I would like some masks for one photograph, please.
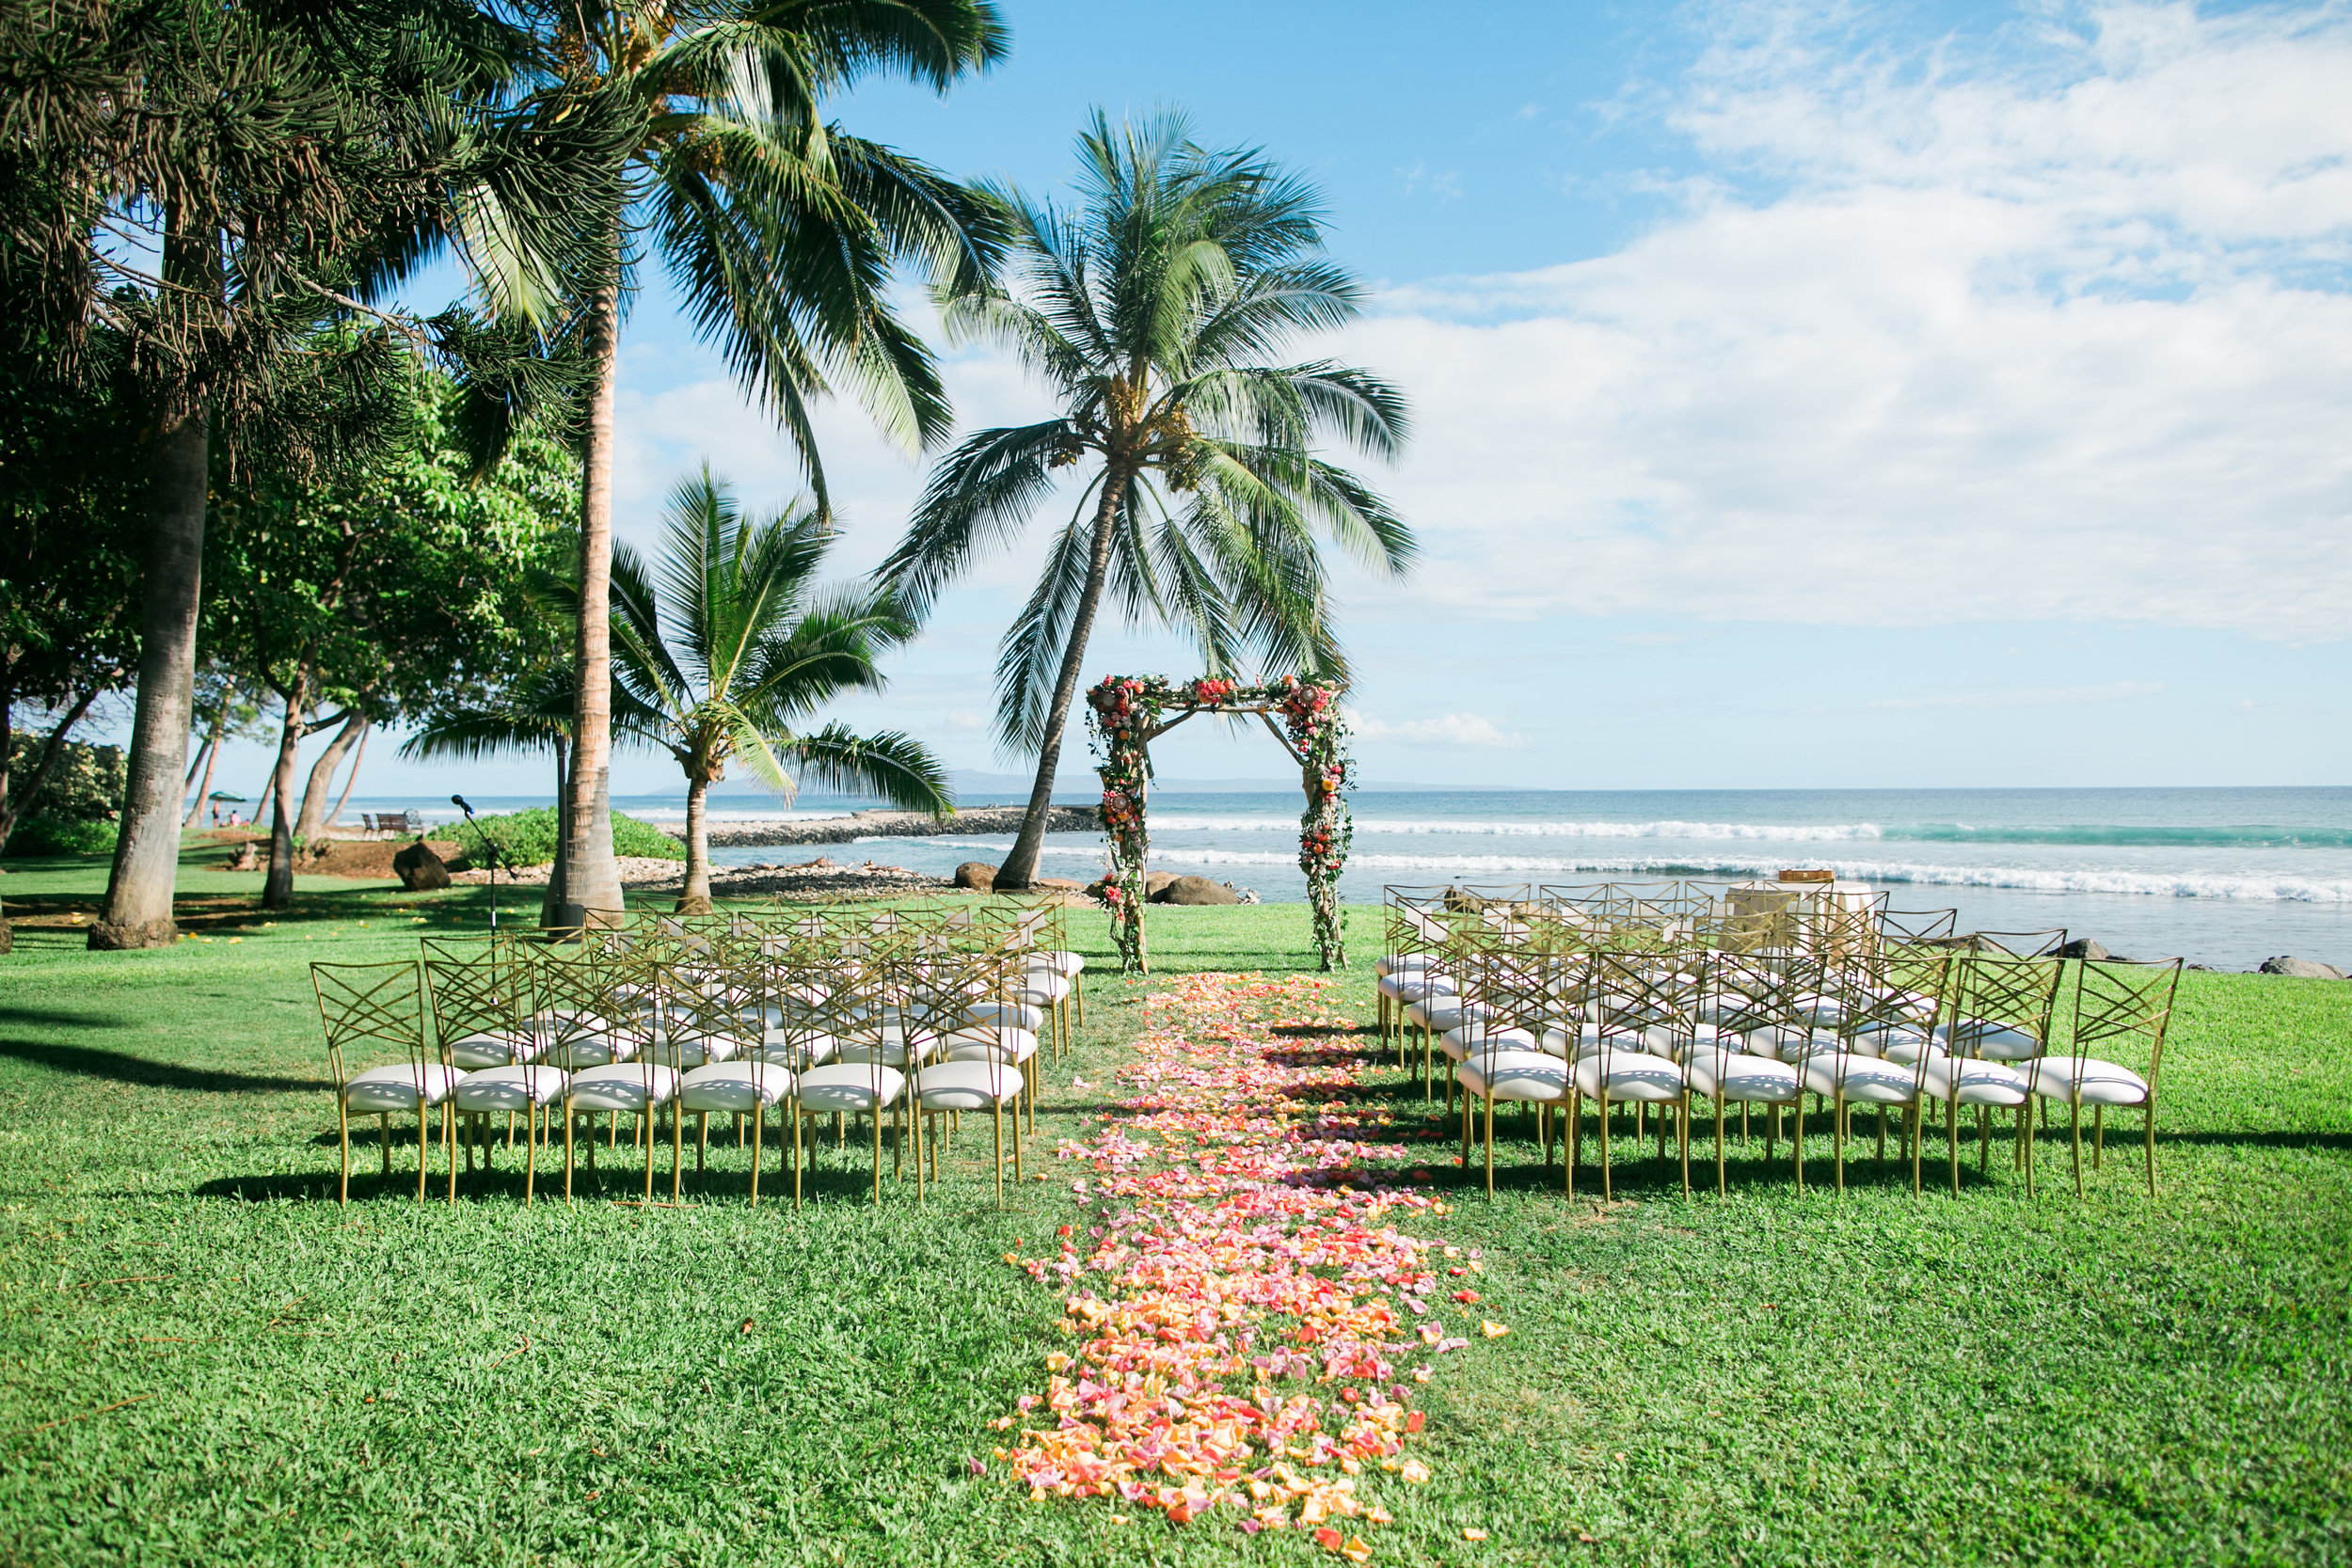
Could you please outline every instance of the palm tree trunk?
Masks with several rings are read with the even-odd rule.
[[[288,807],[292,795],[299,744],[309,728],[300,716],[305,712],[309,672],[299,667],[287,705],[271,787],[273,805],[269,858],[262,901],[263,910],[281,911],[291,907],[294,875],[292,821]]]
[[[687,837],[688,862],[683,889],[675,911],[684,913],[707,913],[711,907],[709,849],[706,807],[707,779],[690,778],[687,804]]]
[[[569,837],[567,829],[568,738],[559,733],[553,736],[556,788],[552,805],[556,830],[556,847],[548,881],[543,896],[542,926],[547,928],[563,925],[562,907],[565,900],[566,883],[565,873]]]
[[[353,757],[351,766],[345,775],[343,787],[332,811],[328,814],[323,826],[330,829],[338,821],[353,789],[372,726],[370,721],[362,721],[357,750]]]
[[[147,547],[141,576],[141,658],[124,804],[107,894],[87,940],[91,949],[117,950],[165,946],[178,940],[172,911],[180,838],[183,779],[192,712],[195,654],[208,489],[209,430],[206,414],[198,408],[158,436],[153,450]]]
[[[1089,575],[1066,646],[1043,735],[1039,768],[1025,817],[1014,846],[997,873],[993,885],[999,890],[1017,891],[1027,888],[1034,879],[1067,720],[1077,691],[1088,641],[1105,582],[1118,511],[1129,477],[1116,467],[1106,473],[1093,526]]]
[[[294,836],[308,845],[314,843],[325,825],[326,794],[343,756],[364,730],[368,721],[357,712],[348,713],[342,725],[313,765],[305,786],[301,810],[294,830]]]
[[[579,620],[577,633],[578,705],[565,814],[564,903],[591,911],[618,911],[624,904],[612,844],[609,807],[611,740],[610,592],[612,543],[612,474],[618,294],[616,283],[600,289],[590,309],[586,341],[595,381],[583,450]],[[617,229],[612,252],[618,254]]]
[[[183,821],[183,830],[195,825],[203,810],[214,774],[223,748],[228,715],[236,694],[233,685],[224,691],[220,707],[216,713],[205,744],[202,775],[197,785],[196,795]]]

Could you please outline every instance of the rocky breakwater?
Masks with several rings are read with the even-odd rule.
[[[795,822],[712,825],[708,833],[713,847],[784,846],[848,843],[869,837],[1018,832],[1025,810],[1019,805],[964,809],[941,819],[920,813],[891,810],[864,810],[844,817]],[[1101,830],[1096,809],[1091,807],[1054,807],[1045,825],[1048,832],[1093,832]]]

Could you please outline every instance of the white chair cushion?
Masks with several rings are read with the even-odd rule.
[[[1456,1078],[1471,1097],[1516,1101],[1556,1101],[1565,1099],[1569,1090],[1569,1069],[1564,1059],[1539,1053],[1500,1051],[1472,1057],[1456,1069]]]
[[[557,1069],[534,1065],[516,1065],[469,1072],[455,1084],[452,1098],[457,1109],[467,1112],[516,1112],[555,1102],[564,1097],[569,1075]]]
[[[1069,951],[1054,951],[1043,956],[1051,961],[1057,972],[1069,978],[1073,979],[1086,969],[1086,960],[1083,955]]]
[[[1956,1083],[1959,1101],[1964,1104],[2015,1105],[2024,1102],[2029,1091],[2025,1075],[2001,1063],[1935,1054],[1927,1061],[1924,1077],[1925,1092],[1937,1099],[1953,1100]]]
[[[1377,961],[1376,973],[1380,975],[1424,972],[1434,970],[1442,972],[1443,960],[1440,955],[1425,953],[1385,955]]]
[[[2049,1099],[2098,1105],[2137,1105],[2147,1101],[2148,1084],[2138,1074],[2122,1066],[2091,1057],[2040,1057],[2026,1064],[2022,1070],[2032,1092]]]
[[[1534,1053],[1539,1050],[1538,1040],[1533,1031],[1488,1021],[1463,1024],[1439,1036],[1439,1048],[1452,1061],[1460,1062],[1470,1054],[1486,1053],[1500,1049],[1513,1049]]]
[[[1719,1094],[1726,1101],[1792,1103],[1801,1094],[1800,1077],[1795,1067],[1770,1058],[1738,1053],[1717,1047],[1695,1053],[1688,1063],[1689,1081],[1693,1093],[1711,1100]]]
[[[904,1077],[898,1070],[885,1066],[835,1063],[813,1069],[801,1074],[798,1081],[798,1101],[803,1110],[814,1113],[861,1113],[890,1105],[898,1100],[904,1086]]]
[[[1037,1032],[1043,1028],[1045,1015],[1041,1007],[1022,1003],[1000,1001],[985,1001],[973,1004],[964,1010],[963,1022],[982,1026],[1001,1025]]]
[[[2010,1025],[1982,1020],[1963,1018],[1958,1022],[1959,1053],[2003,1061],[2023,1061],[2038,1055],[2042,1048],[2041,1042],[2031,1034]],[[1937,1027],[1937,1037],[1949,1046],[1955,1031],[1950,1023]]]
[[[447,1050],[456,1069],[468,1072],[534,1060],[539,1053],[536,1043],[529,1039],[515,1040],[489,1034],[476,1034],[451,1042]]]
[[[1072,982],[1068,977],[1052,972],[1031,971],[1010,989],[1009,995],[1013,1001],[1036,1007],[1048,1007],[1057,1005],[1071,993]]]
[[[882,1025],[876,1034],[838,1039],[834,1060],[844,1065],[878,1062],[888,1068],[903,1068],[928,1059],[941,1051],[945,1031],[922,1026],[912,1030],[896,1023]]]
[[[749,1112],[771,1107],[792,1092],[794,1075],[782,1065],[768,1062],[724,1061],[703,1066],[685,1074],[678,1095],[682,1110],[695,1112]]]
[[[1928,1042],[1928,1036],[1923,1028],[1899,1023],[1882,1023],[1857,1030],[1849,1037],[1848,1046],[1854,1053],[1914,1064],[1918,1058],[1920,1048]]]
[[[1454,981],[1441,974],[1421,972],[1406,974],[1384,976],[1377,980],[1376,989],[1380,994],[1398,1001],[1419,1001],[1437,994],[1456,994],[1458,989]]]
[[[914,1077],[914,1097],[921,1109],[931,1111],[984,1109],[1009,1101],[1020,1093],[1025,1083],[1017,1069],[1004,1063],[977,1060],[949,1061],[922,1067]]]
[[[651,1063],[620,1063],[584,1069],[572,1075],[565,1098],[568,1105],[575,1110],[637,1112],[666,1102],[675,1095],[680,1075],[666,1066]]]
[[[1846,1101],[1867,1103],[1910,1103],[1917,1092],[1918,1069],[1845,1052],[1823,1050],[1809,1054],[1800,1063],[1803,1081],[1807,1091],[1825,1096],[1842,1095]]]
[[[1443,993],[1406,1004],[1405,1009],[1406,1020],[1414,1025],[1441,1032],[1492,1017],[1492,1009],[1485,1004],[1451,993]]]
[[[1847,1054],[1834,1031],[1817,1030],[1806,1033],[1784,1033],[1769,1042],[1770,1053],[1786,1062],[1800,1064],[1818,1053]]]
[[[668,1039],[657,1037],[645,1050],[647,1060],[675,1067],[682,1070],[691,1070],[710,1063],[734,1059],[739,1054],[738,1042],[727,1037],[698,1035],[678,1039],[674,1047]]]
[[[579,1035],[548,1050],[546,1058],[550,1064],[571,1071],[593,1069],[633,1059],[639,1044],[634,1037],[601,1033]]]
[[[1017,1064],[1027,1061],[1039,1049],[1038,1036],[1029,1030],[1006,1026],[982,1028],[967,1025],[946,1036],[940,1059],[950,1061],[997,1061]]]
[[[424,1106],[437,1105],[449,1098],[459,1076],[456,1070],[435,1062],[419,1065],[396,1064],[362,1070],[346,1080],[342,1096],[348,1110],[367,1114],[384,1114],[400,1111],[414,1112]]]
[[[837,1043],[832,1035],[813,1032],[806,1028],[771,1028],[763,1033],[758,1053],[762,1059],[779,1063],[792,1069],[821,1063],[832,1058],[837,1050]]]
[[[1575,1065],[1576,1083],[1581,1094],[1597,1097],[1604,1093],[1612,1100],[1670,1101],[1679,1099],[1686,1090],[1682,1067],[1669,1059],[1621,1047],[1581,1057]]]

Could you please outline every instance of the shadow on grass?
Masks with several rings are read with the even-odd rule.
[[[332,1091],[333,1083],[319,1079],[255,1075],[161,1063],[119,1052],[11,1038],[0,1038],[0,1056],[63,1072],[144,1086],[191,1092],[231,1094]]]

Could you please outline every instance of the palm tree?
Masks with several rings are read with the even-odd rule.
[[[664,556],[653,572],[626,546],[615,546],[612,575],[617,729],[630,738],[671,752],[688,781],[688,863],[680,911],[708,909],[710,866],[705,797],[732,762],[788,800],[800,787],[793,772],[829,786],[868,792],[903,808],[946,815],[952,807],[943,767],[923,746],[897,731],[861,737],[840,723],[804,728],[828,701],[850,690],[879,690],[885,683],[875,662],[916,629],[891,592],[867,584],[819,592],[814,581],[835,537],[817,507],[806,503],[762,522],[743,518],[730,488],[706,467],[675,486],[666,507]]]
[[[1020,286],[965,290],[945,303],[950,335],[1005,345],[1051,386],[1064,411],[1037,424],[983,431],[966,439],[935,471],[903,541],[880,572],[919,611],[983,549],[1009,540],[1056,484],[1056,470],[1087,462],[1094,467],[1027,603],[1004,638],[996,673],[1001,743],[1040,759],[1025,823],[995,885],[1019,888],[1033,879],[1057,767],[1092,625],[1107,589],[1132,624],[1153,620],[1187,634],[1216,673],[1254,654],[1265,669],[1345,670],[1327,612],[1317,529],[1369,562],[1401,577],[1418,549],[1410,531],[1363,481],[1316,455],[1316,442],[1335,436],[1383,459],[1400,451],[1407,420],[1401,394],[1373,374],[1328,361],[1269,363],[1295,333],[1338,326],[1358,311],[1355,282],[1321,255],[1322,217],[1314,191],[1251,150],[1211,152],[1194,145],[1178,115],[1114,129],[1099,110],[1078,142],[1084,206],[1073,213],[993,188],[1010,230]]]
[[[618,906],[606,793],[612,743],[611,494],[615,350],[624,300],[641,241],[661,255],[701,335],[717,342],[739,380],[778,421],[799,449],[822,518],[831,509],[810,422],[811,404],[837,384],[849,388],[893,439],[914,451],[948,435],[951,416],[932,358],[891,310],[885,293],[894,263],[914,261],[943,286],[968,287],[995,261],[988,207],[919,163],[821,120],[822,101],[872,73],[895,73],[940,91],[1003,56],[1007,39],[993,0],[707,0],[683,5],[635,0],[528,0],[516,9],[535,46],[531,80],[548,122],[619,103],[637,128],[622,202],[580,215],[602,236],[607,261],[589,284],[573,329],[587,370],[577,664],[581,673],[567,800],[570,900],[591,908]],[[462,221],[467,248],[509,307],[541,305],[557,271],[500,242],[510,223],[494,194],[470,193]]]

